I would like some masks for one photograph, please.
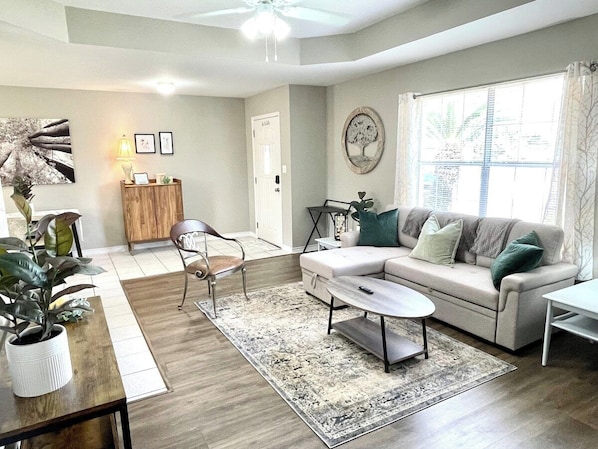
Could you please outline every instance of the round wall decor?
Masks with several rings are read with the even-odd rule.
[[[350,169],[354,172],[360,174],[368,173],[374,169],[380,160],[384,147],[385,137],[384,128],[379,116],[374,110],[368,107],[359,107],[352,111],[347,118],[343,128],[342,137],[342,147],[343,155]]]

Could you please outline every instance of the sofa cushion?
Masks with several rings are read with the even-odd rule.
[[[329,279],[335,277],[346,275],[369,275],[383,272],[386,260],[396,257],[405,256],[409,253],[410,249],[401,247],[384,247],[362,246],[357,246],[310,253],[305,253],[300,256],[300,267]]]
[[[495,289],[490,276],[489,270],[486,268],[457,261],[453,266],[438,265],[408,257],[400,257],[386,261],[385,272],[390,275],[410,281],[423,286],[489,309],[494,310],[498,309],[499,292]]]
[[[533,231],[511,242],[499,255],[491,266],[491,275],[495,288],[499,291],[501,282],[504,277],[514,273],[525,272],[537,267],[541,260],[543,255],[544,249],[538,246],[538,239],[536,233]]]
[[[464,222],[460,219],[441,228],[438,220],[435,215],[431,215],[422,228],[417,244],[408,256],[437,264],[450,265],[454,264],[456,251],[461,237]]]
[[[357,245],[362,246],[374,246],[378,247],[387,246],[399,246],[398,237],[398,210],[395,209],[378,214],[368,211],[359,211],[360,233]]]

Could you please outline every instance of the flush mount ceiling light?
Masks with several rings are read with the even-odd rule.
[[[173,93],[174,93],[175,87],[174,83],[168,82],[159,82],[156,87],[158,92],[163,95],[169,95]]]

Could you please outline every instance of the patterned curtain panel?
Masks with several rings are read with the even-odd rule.
[[[563,227],[565,234],[563,260],[577,264],[580,270],[577,279],[588,280],[593,278],[594,264],[594,253],[596,182],[596,172],[598,168],[598,83],[597,62],[579,61],[568,65],[564,88],[563,107],[558,135],[552,193],[558,197],[556,211],[547,210],[546,215],[556,214],[556,223]]]
[[[418,148],[414,141],[418,138],[417,108],[419,104],[414,97],[418,94],[410,93],[406,93],[399,96],[398,117],[397,153],[394,198],[394,204],[405,206],[417,206],[417,199],[418,177],[413,175],[418,171],[417,161],[418,155]]]

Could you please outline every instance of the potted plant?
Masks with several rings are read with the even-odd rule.
[[[5,344],[14,393],[18,396],[30,397],[44,394],[64,386],[73,377],[65,328],[58,323],[68,321],[77,321],[85,311],[92,311],[88,302],[83,298],[66,299],[65,296],[96,286],[90,284],[66,285],[65,279],[75,274],[96,275],[106,271],[91,264],[91,259],[69,257],[73,242],[71,226],[80,216],[69,212],[57,215],[46,215],[33,226],[31,208],[29,202],[31,198],[31,182],[25,178],[18,177],[13,185],[14,192],[11,197],[25,220],[28,229],[24,240],[14,237],[0,238],[0,314],[6,322],[0,329],[11,334]],[[35,362],[32,353],[41,350],[42,360]],[[51,370],[57,365],[62,365],[61,369],[54,374]],[[43,238],[43,248],[36,247]]]
[[[359,212],[366,212],[369,208],[373,207],[374,203],[372,198],[365,198],[367,192],[362,191],[358,192],[359,201],[351,201],[350,206],[356,210],[350,215],[355,221],[359,222]]]

